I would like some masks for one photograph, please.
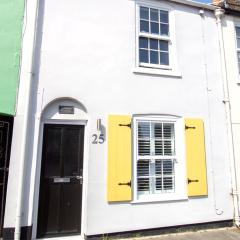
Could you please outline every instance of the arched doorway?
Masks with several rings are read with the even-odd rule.
[[[84,142],[85,128],[87,121],[87,112],[85,107],[80,103],[74,99],[62,98],[54,101],[47,105],[42,114],[42,132],[43,130],[42,144],[40,185],[38,205],[37,230],[37,238],[47,237],[73,235],[77,235],[81,233],[82,199],[83,177]]]

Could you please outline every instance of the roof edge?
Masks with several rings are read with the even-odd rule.
[[[208,4],[201,3],[189,0],[170,0],[170,1],[182,4],[191,6],[203,9],[211,10],[213,11],[219,8],[220,7]]]

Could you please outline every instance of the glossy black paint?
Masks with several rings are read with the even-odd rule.
[[[84,126],[80,125],[45,124],[44,127],[41,176],[39,200],[38,216],[37,237],[73,235],[81,233],[81,217],[82,195],[82,178],[83,160],[84,138]]]

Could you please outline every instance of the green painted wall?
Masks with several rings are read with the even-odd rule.
[[[17,92],[19,76],[20,57],[21,49],[21,36],[23,19],[24,9],[24,0],[0,0],[0,113],[10,115],[15,115],[16,96]]]

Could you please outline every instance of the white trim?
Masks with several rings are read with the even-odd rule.
[[[168,0],[169,2],[174,3],[178,3],[182,5],[186,5],[191,6],[197,8],[205,9],[213,11],[219,8],[218,6],[215,6],[211,4],[206,4],[194,1],[186,0]],[[146,2],[146,0],[137,0],[140,2]],[[156,0],[157,2],[161,1],[162,2],[161,0]]]
[[[160,76],[166,76],[180,78],[182,77],[182,73],[178,71],[166,70],[154,68],[146,67],[135,67],[132,71],[134,72],[132,73],[141,74],[146,74]]]
[[[146,198],[145,200],[142,196],[141,199],[138,199],[131,201],[131,204],[149,203],[154,202],[162,202],[179,201],[188,200],[188,198],[186,194],[175,196],[177,195],[173,196],[172,194],[164,194],[164,196],[162,196],[160,200],[159,196],[151,196],[151,198],[150,198],[146,196]]]
[[[133,160],[132,164],[133,168],[132,172],[133,176],[133,201],[130,203],[153,202],[164,201],[181,200],[188,199],[187,195],[186,178],[187,180],[186,173],[185,148],[184,122],[182,118],[158,115],[154,116],[148,115],[150,116],[143,116],[133,117],[132,124],[133,129],[132,133],[133,151]],[[175,193],[168,193],[152,195],[145,195],[147,196],[142,195],[139,197],[137,193],[137,177],[136,160],[138,155],[137,152],[137,145],[136,141],[137,141],[136,131],[137,121],[141,120],[148,121],[161,121],[165,122],[174,123],[175,127],[175,144],[177,156],[177,167],[175,170]]]
[[[177,77],[181,77],[181,73],[178,70],[178,66],[176,46],[176,39],[174,8],[169,3],[163,2],[160,3],[156,2],[150,2],[140,0],[136,1],[135,14],[135,40],[136,44],[135,49],[135,67],[133,70],[134,73],[140,73],[156,75],[172,76]],[[169,65],[165,65],[145,63],[139,63],[139,38],[140,36],[162,40],[169,41],[169,47],[168,52],[169,56]],[[153,34],[140,32],[140,8],[141,6],[149,8],[155,8],[155,9],[168,11],[169,17],[169,36],[164,36]]]
[[[203,9],[207,9],[213,11],[218,8],[219,8],[218,6],[214,6],[210,4],[206,4],[194,1],[184,0],[169,0],[169,1],[178,3],[190,6],[199,8]]]

